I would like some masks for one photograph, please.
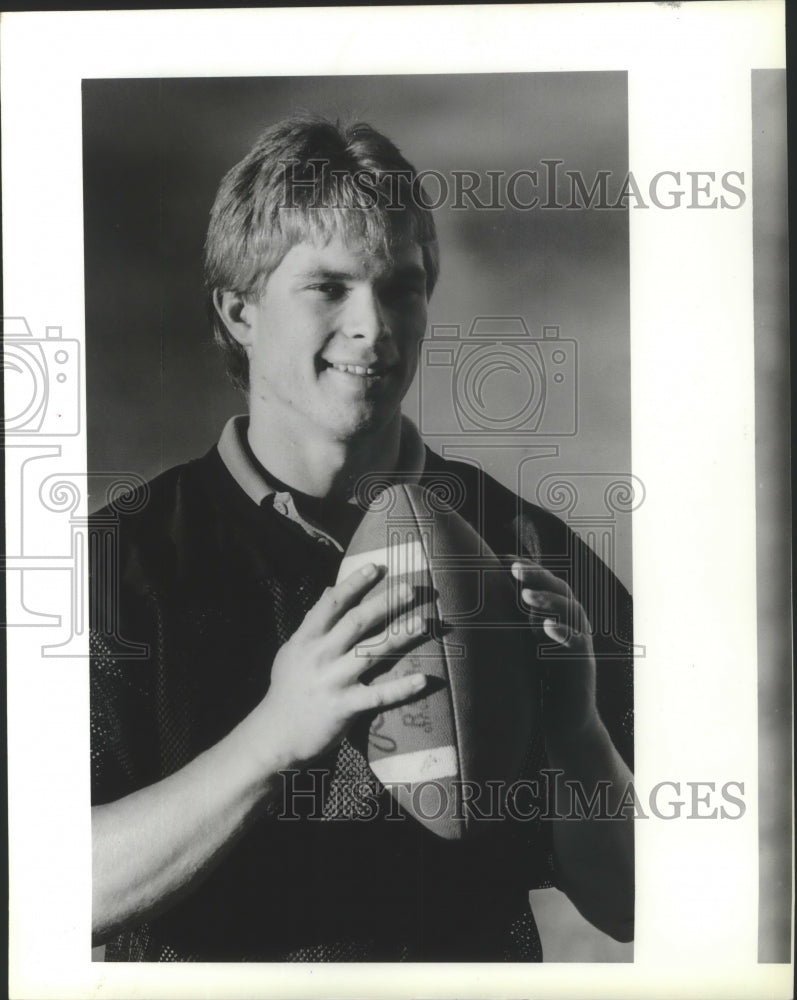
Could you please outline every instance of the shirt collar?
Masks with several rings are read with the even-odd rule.
[[[241,488],[252,501],[259,505],[277,491],[255,464],[250,454],[246,438],[249,420],[246,414],[230,418],[223,429],[218,445],[219,454],[227,469]],[[424,445],[420,435],[412,421],[402,414],[400,449],[398,467],[403,482],[418,482],[424,470],[426,454]]]

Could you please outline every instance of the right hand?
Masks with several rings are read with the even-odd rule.
[[[354,572],[333,587],[327,588],[294,635],[279,649],[272,668],[270,688],[261,705],[270,741],[278,742],[285,767],[304,767],[338,745],[358,715],[369,710],[381,710],[418,694],[426,684],[425,675],[417,673],[368,685],[360,683],[360,677],[384,657],[401,653],[423,638],[425,620],[420,611],[413,612],[400,632],[394,629],[357,651],[357,645],[410,605],[413,599],[412,588],[405,584],[364,600],[386,570],[371,564]]]

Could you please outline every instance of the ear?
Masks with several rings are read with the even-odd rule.
[[[245,347],[251,344],[252,336],[252,330],[246,308],[247,303],[243,295],[236,291],[213,289],[213,304],[219,316],[232,337],[240,344]]]

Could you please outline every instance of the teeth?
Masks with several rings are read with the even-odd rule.
[[[332,368],[338,371],[361,376],[366,375],[373,375],[377,374],[376,369],[359,365],[347,364],[329,363]]]

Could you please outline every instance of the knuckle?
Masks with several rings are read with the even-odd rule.
[[[324,607],[329,607],[334,606],[337,602],[336,588],[327,586],[323,591],[318,603]]]
[[[367,688],[368,694],[368,705],[369,709],[374,709],[383,707],[389,703],[388,693],[385,689],[387,685],[381,684],[372,684]]]
[[[350,611],[347,617],[348,619],[347,623],[353,633],[358,634],[364,629],[366,623],[363,611],[358,607]]]
[[[362,576],[356,572],[342,580],[340,586],[342,594],[349,596],[354,594],[361,588]]]

